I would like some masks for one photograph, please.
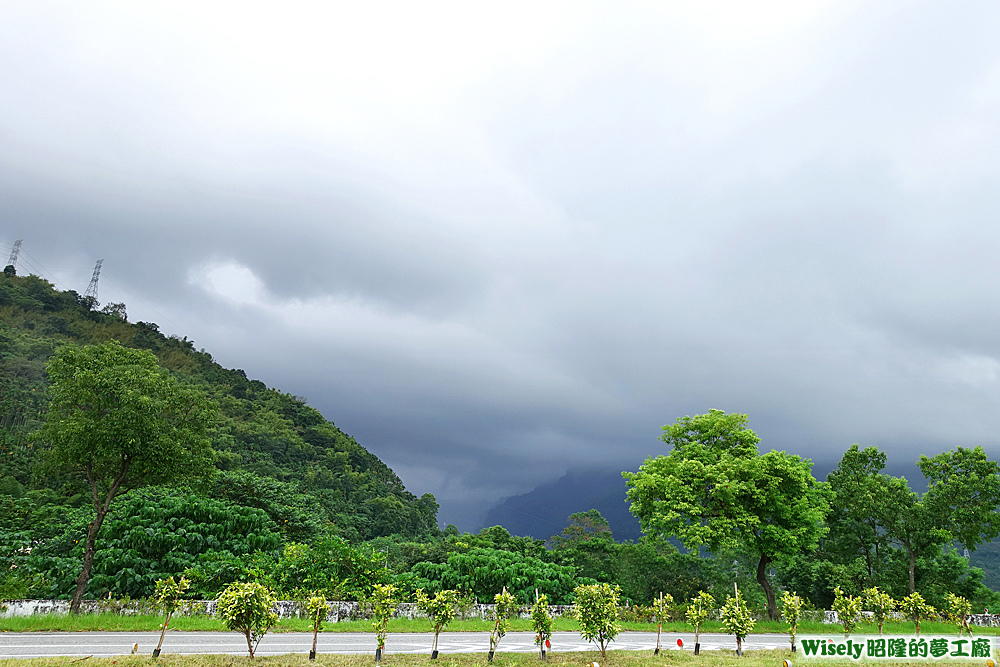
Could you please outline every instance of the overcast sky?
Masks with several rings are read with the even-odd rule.
[[[662,425],[712,408],[748,413],[763,446],[811,457],[825,473],[851,443],[881,446],[898,466],[950,448],[980,444],[1000,458],[1000,3],[982,2],[681,1],[674,3],[205,3],[24,2],[0,4],[0,253],[24,238],[19,273],[37,272],[64,289],[85,290],[96,259],[104,258],[99,299],[126,302],[130,321],[146,320],[193,340],[222,363],[307,400],[392,467],[412,492],[436,494],[442,521],[471,529],[489,506],[579,468],[635,469],[646,457],[666,452],[657,439]]]

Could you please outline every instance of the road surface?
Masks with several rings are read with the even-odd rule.
[[[99,657],[129,655],[136,643],[140,654],[150,655],[159,640],[159,632],[44,632],[14,633],[0,633],[0,659],[57,656]],[[245,655],[247,651],[244,637],[234,632],[197,632],[168,631],[161,651],[165,654],[222,654]],[[320,632],[317,653],[352,654],[374,654],[376,641],[373,633],[352,633]],[[260,656],[310,652],[312,633],[283,632],[266,634],[255,652]],[[490,634],[482,632],[444,632],[439,637],[439,653],[488,653]],[[422,633],[393,633],[386,640],[386,653],[429,653],[433,635]],[[645,632],[622,632],[609,648],[621,650],[654,650],[657,634]],[[596,645],[586,642],[575,632],[555,632],[552,639],[552,652],[597,650]],[[498,652],[530,652],[538,650],[531,632],[511,632],[500,641]],[[788,648],[788,637],[782,634],[751,635],[743,644],[746,649]],[[701,650],[735,649],[735,640],[731,635],[701,634]],[[661,638],[664,649],[680,650],[676,641],[681,638],[685,650],[693,650],[694,638],[691,633],[664,633]]]

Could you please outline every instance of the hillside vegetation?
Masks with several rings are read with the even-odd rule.
[[[825,482],[813,479],[810,461],[775,450],[761,454],[747,416],[713,410],[663,427],[667,454],[650,458],[634,473],[626,473],[629,501],[646,534],[636,542],[618,542],[598,510],[572,513],[563,532],[547,540],[514,536],[498,525],[465,535],[452,526],[439,530],[435,497],[412,495],[388,466],[300,398],[269,387],[238,369],[225,369],[186,338],[163,335],[154,323],[128,323],[124,304],[98,305],[72,291],[60,291],[37,276],[18,277],[10,267],[0,277],[0,598],[77,598],[151,596],[157,580],[182,575],[192,582],[187,597],[210,598],[233,582],[261,582],[286,599],[365,600],[379,584],[392,584],[402,600],[412,600],[417,588],[431,595],[447,589],[461,592],[463,605],[490,601],[504,588],[523,606],[543,593],[551,604],[572,604],[577,586],[599,582],[616,585],[628,607],[624,620],[650,620],[650,605],[661,593],[674,599],[673,619],[683,618],[683,604],[706,590],[721,607],[737,585],[752,610],[776,618],[780,591],[799,593],[808,608],[827,608],[842,598],[884,592],[899,600],[919,594],[939,610],[948,609],[950,593],[962,595],[975,610],[1000,607],[1000,596],[984,584],[997,581],[962,557],[956,546],[966,546],[981,563],[996,568],[996,538],[1000,533],[1000,468],[979,448],[954,450],[917,461],[930,485],[923,495],[912,491],[907,480],[883,474],[887,456],[876,448],[852,445]],[[159,478],[114,497],[104,515],[88,477],[57,463],[61,447],[79,445],[92,430],[63,428],[72,420],[50,417],[60,409],[65,379],[87,375],[62,364],[100,352],[142,361],[149,378],[197,400],[213,414],[198,432],[208,475]],[[90,396],[115,394],[117,379]],[[136,432],[129,421],[125,440]]]
[[[44,578],[49,587],[28,586],[32,593],[64,594],[62,581],[72,572],[73,548],[88,520],[90,499],[84,481],[46,469],[42,444],[30,437],[44,422],[48,404],[46,362],[60,346],[97,344],[112,340],[154,353],[160,365],[185,384],[199,388],[218,405],[221,418],[210,432],[217,473],[204,489],[148,488],[113,510],[114,520],[101,534],[112,553],[136,552],[132,568],[138,572],[142,561],[157,562],[156,553],[172,553],[177,558],[213,560],[281,550],[283,543],[339,540],[354,543],[394,533],[412,538],[437,535],[437,503],[430,493],[419,498],[408,492],[390,468],[303,400],[248,378],[242,370],[223,368],[189,339],[163,335],[155,324],[126,322],[124,305],[116,303],[95,311],[74,291],[59,291],[38,276],[0,277],[0,527],[7,552],[18,552],[18,545],[33,545],[31,557],[48,559]],[[144,586],[130,586],[115,575],[124,564],[105,557],[99,566],[112,579],[96,580],[94,594],[144,592]],[[187,543],[198,533],[205,548],[183,553],[169,542],[178,540],[178,528]]]

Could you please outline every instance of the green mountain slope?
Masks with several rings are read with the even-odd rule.
[[[389,467],[299,398],[248,378],[242,370],[223,368],[186,338],[162,335],[155,324],[126,322],[124,304],[110,304],[98,312],[74,291],[59,291],[39,276],[22,276],[0,275],[0,496],[72,507],[87,507],[81,482],[47,474],[29,436],[44,420],[47,405],[45,363],[59,346],[69,343],[84,345],[115,339],[127,346],[149,350],[181,381],[197,385],[219,404],[223,419],[212,435],[218,473],[206,495],[238,505],[264,510],[285,540],[310,540],[321,533],[338,535],[354,542],[392,534],[414,537],[436,534],[437,503],[432,495],[413,496]]]

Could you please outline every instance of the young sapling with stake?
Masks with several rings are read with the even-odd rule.
[[[313,638],[312,647],[309,656],[309,660],[315,660],[316,654],[318,634],[326,617],[329,612],[329,606],[324,596],[318,592],[306,600],[306,606],[309,617],[313,624]]]
[[[753,629],[756,623],[745,601],[736,584],[734,583],[735,596],[728,596],[726,602],[720,611],[723,629],[728,633],[736,635],[737,647],[737,655],[742,657],[742,641]]]
[[[708,617],[711,609],[713,608],[715,601],[713,596],[709,593],[701,590],[691,601],[686,610],[686,616],[688,624],[694,626],[695,637],[694,655],[700,655],[700,627]]]
[[[163,608],[166,614],[158,644],[151,656],[157,658],[160,654],[165,634],[172,616],[179,605],[180,599],[190,585],[190,581],[182,576],[177,582],[172,576],[168,578],[156,581],[154,594],[157,604]]]
[[[531,610],[531,615],[532,625],[535,632],[535,642],[539,647],[541,660],[546,661],[546,647],[550,645],[550,639],[552,635],[552,619],[548,607],[548,600],[545,594],[539,595],[536,588],[536,601]]]
[[[795,593],[785,590],[781,597],[782,609],[782,614],[789,626],[789,630],[791,647],[791,652],[796,653],[796,644],[797,626],[804,603],[803,599]]]
[[[661,651],[661,637],[663,620],[669,614],[668,610],[673,606],[674,602],[671,594],[665,594],[661,591],[659,597],[653,601],[653,609],[657,619],[657,636],[656,647],[654,651],[654,655],[659,655]]]
[[[494,618],[495,622],[494,627],[490,634],[490,650],[488,656],[488,661],[492,662],[496,648],[500,640],[506,633],[510,626],[510,619],[517,611],[517,605],[515,599],[507,590],[505,585],[501,592],[495,595],[494,600]]]
[[[459,602],[459,592],[455,590],[443,590],[439,592],[432,598],[426,595],[422,589],[416,589],[415,597],[418,610],[432,619],[434,626],[434,638],[433,638],[431,659],[436,660],[438,656],[438,637],[443,628],[454,619],[457,614]]]

